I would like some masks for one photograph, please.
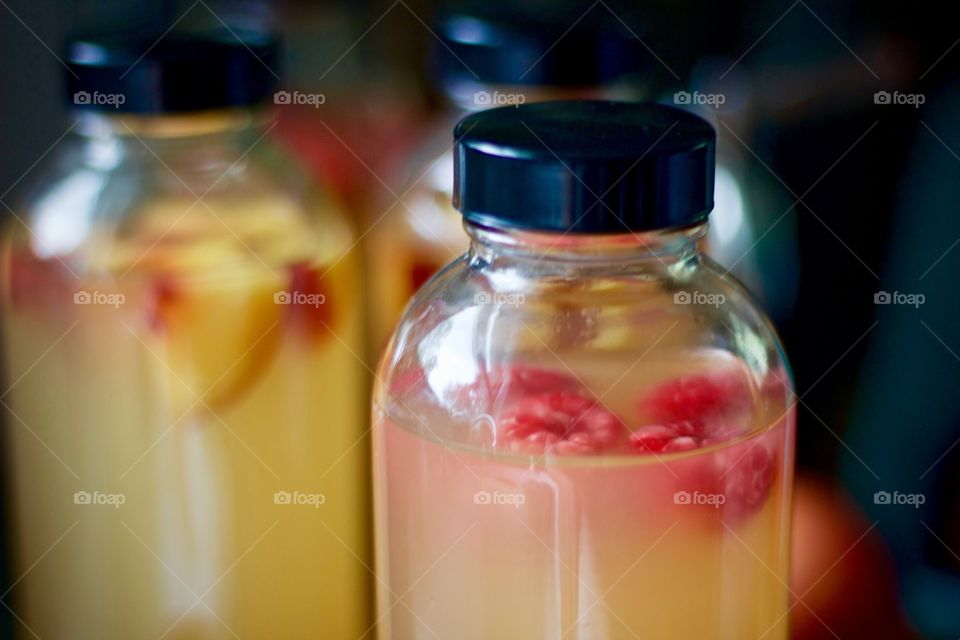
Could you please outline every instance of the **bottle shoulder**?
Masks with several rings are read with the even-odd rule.
[[[70,137],[31,175],[15,198],[5,233],[7,244],[40,258],[56,258],[70,264],[74,272],[125,272],[156,261],[191,262],[206,254],[212,260],[251,257],[266,263],[335,252],[352,241],[352,232],[338,205],[322,191],[316,189],[268,139],[244,148],[245,142],[185,145],[179,148],[132,139]]]
[[[709,259],[699,258],[665,268],[602,275],[532,276],[522,270],[492,270],[469,253],[441,270],[412,300],[383,359],[383,371],[386,375],[410,365],[432,367],[454,353],[457,361],[483,367],[482,361],[522,359],[556,360],[566,354],[593,360],[685,357],[696,353],[723,352],[760,372],[776,369],[787,371],[782,345],[767,317],[744,287]]]

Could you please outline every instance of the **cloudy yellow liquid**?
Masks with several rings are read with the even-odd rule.
[[[140,217],[139,229],[120,241],[97,246],[77,279],[54,258],[43,260],[5,247],[3,325],[8,393],[7,440],[17,583],[12,595],[25,637],[77,639],[357,638],[370,624],[367,450],[364,438],[365,377],[358,272],[344,231],[333,229],[321,242],[282,215],[284,204],[252,202],[219,212],[230,231],[200,207],[183,216],[189,205],[166,203]],[[280,214],[264,222],[265,206]]]

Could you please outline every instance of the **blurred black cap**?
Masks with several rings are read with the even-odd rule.
[[[76,37],[67,42],[66,53],[68,102],[80,109],[150,114],[194,111],[253,105],[269,97],[277,87],[280,40],[275,33],[225,28],[193,33],[132,32]]]
[[[620,10],[616,13],[602,3],[586,4],[581,2],[520,0],[505,2],[461,0],[440,13],[436,22],[436,32],[440,41],[434,49],[435,71],[444,84],[460,82],[489,84],[543,86],[586,86],[607,84],[626,75],[640,71],[649,57],[640,43],[636,15]]]

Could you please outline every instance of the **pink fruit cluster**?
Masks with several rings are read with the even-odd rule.
[[[451,399],[459,406],[492,410],[496,415],[495,447],[508,452],[539,456],[595,455],[600,454],[661,456],[727,442],[743,434],[752,409],[753,392],[744,372],[733,368],[679,376],[646,390],[636,399],[636,414],[631,426],[590,394],[574,376],[526,365],[517,364],[489,369],[471,384],[455,388]],[[724,496],[722,516],[729,520],[753,513],[765,503],[777,473],[774,455],[762,442],[755,440],[734,444],[675,466],[677,478],[676,489]],[[399,398],[415,393],[426,382],[423,370],[416,366],[391,376],[391,392]]]
[[[523,366],[505,369],[494,374],[496,396],[509,398],[511,402],[497,420],[497,446],[508,451],[533,455],[588,455],[609,453],[657,456],[691,450],[730,440],[744,432],[743,425],[753,402],[749,382],[737,371],[722,371],[682,376],[660,384],[642,394],[637,401],[637,419],[647,421],[631,430],[623,420],[589,395],[573,377]],[[751,513],[764,504],[774,480],[775,464],[771,452],[759,442],[753,441],[722,449],[691,464],[686,464],[678,485],[681,489],[723,495],[725,517]]]

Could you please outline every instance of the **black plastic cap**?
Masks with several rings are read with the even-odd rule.
[[[577,233],[623,233],[691,225],[705,220],[713,207],[716,132],[705,120],[684,110],[657,104],[590,101],[553,101],[487,110],[465,117],[455,126],[454,205],[469,221],[488,226]]]
[[[484,0],[480,2],[462,2],[437,17],[436,28],[440,41],[434,49],[434,71],[444,84],[467,83],[538,86],[596,86],[610,83],[622,77],[642,70],[650,58],[640,42],[635,19],[621,17],[599,4],[587,10],[582,3],[572,2],[551,3],[521,2],[495,2]]]
[[[279,39],[275,33],[225,30],[184,34],[127,33],[75,38],[68,43],[66,52],[68,101],[72,107],[90,110],[151,114],[197,111],[254,105],[270,97],[278,85]]]

